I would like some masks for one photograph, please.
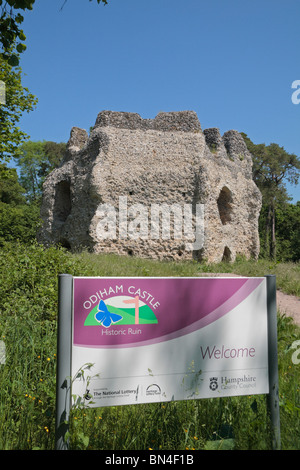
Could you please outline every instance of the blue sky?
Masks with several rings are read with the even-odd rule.
[[[159,111],[195,110],[203,128],[218,127],[222,133],[232,128],[246,133],[254,143],[277,143],[290,153],[300,156],[300,106],[292,103],[292,82],[300,79],[300,30],[299,26],[300,8],[299,0],[110,0],[107,6],[97,4],[96,0],[68,0],[60,12],[65,0],[36,0],[33,11],[26,13],[23,28],[26,35],[27,51],[21,55],[21,65],[25,75],[23,82],[39,100],[37,109],[21,118],[21,127],[34,140],[67,141],[72,127],[77,126],[88,130],[95,122],[98,113],[103,110],[137,112],[144,118],[154,118]],[[294,197],[293,203],[300,199],[300,185],[296,188],[288,187],[289,194]]]

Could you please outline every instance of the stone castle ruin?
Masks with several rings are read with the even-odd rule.
[[[98,116],[89,136],[85,130],[74,127],[71,132],[64,159],[60,166],[49,175],[44,182],[41,215],[43,223],[38,240],[45,244],[60,244],[72,250],[86,248],[95,253],[107,252],[159,259],[193,259],[219,262],[223,260],[234,261],[237,254],[257,258],[259,253],[258,219],[261,206],[261,195],[252,178],[252,159],[241,135],[232,129],[221,136],[217,128],[202,130],[196,113],[191,111],[160,113],[153,119],[143,119],[136,113],[102,111]],[[200,226],[201,243],[194,243]],[[170,222],[170,231],[163,232],[167,227]]]

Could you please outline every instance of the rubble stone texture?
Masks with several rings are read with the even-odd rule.
[[[59,243],[72,250],[88,249],[96,253],[108,252],[160,259],[203,259],[209,262],[234,261],[237,254],[257,258],[259,253],[258,219],[261,206],[261,195],[252,178],[252,159],[241,135],[232,129],[221,136],[217,128],[202,130],[196,113],[191,111],[160,113],[153,119],[143,119],[136,113],[102,111],[98,116],[89,136],[85,130],[74,127],[71,131],[66,154],[62,164],[49,175],[44,183],[41,213],[43,224],[38,240],[46,245]],[[166,204],[170,207],[193,207],[193,230],[197,217],[195,209],[200,203],[204,209],[204,238],[202,247],[194,250],[188,249],[188,237],[176,235],[172,229],[169,238],[163,238],[160,227],[159,238],[154,238],[151,230],[151,216],[154,204]],[[103,223],[105,206],[115,208],[116,233],[108,232],[107,237],[99,236],[99,223]],[[145,225],[138,226],[137,204],[141,204],[149,210],[149,224],[145,233]],[[124,236],[118,196],[123,196],[122,200],[127,202],[127,237]],[[130,230],[133,222],[135,229],[135,237]],[[136,236],[137,229],[141,231],[140,236]]]

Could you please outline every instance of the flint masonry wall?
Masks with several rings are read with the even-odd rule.
[[[160,113],[152,120],[142,119],[138,114],[104,111],[99,114],[89,136],[85,130],[74,127],[71,131],[64,162],[47,177],[43,187],[43,198],[41,214],[44,223],[38,239],[45,244],[59,243],[73,250],[85,247],[95,252],[112,252],[159,259],[206,259],[212,263],[227,259],[233,261],[238,253],[256,259],[259,253],[258,220],[261,204],[261,194],[252,179],[252,159],[241,136],[237,131],[231,130],[221,136],[217,128],[202,130],[196,113],[191,111]],[[153,204],[183,207],[187,205],[194,208],[193,224],[196,222],[195,207],[201,203],[204,210],[204,242],[202,248],[190,251],[188,243],[195,240],[182,237],[175,238],[172,230],[170,239],[152,239],[150,233],[150,218],[148,236],[132,239],[129,232],[126,238],[120,239],[118,220],[120,196],[127,197],[127,208],[136,208],[135,204],[141,204],[150,209]],[[117,232],[114,238],[99,237],[99,224],[103,219],[103,204],[113,207],[117,216]],[[129,211],[126,224],[137,221],[137,213]]]

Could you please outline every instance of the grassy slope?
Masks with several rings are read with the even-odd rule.
[[[202,264],[195,262],[184,262],[160,261],[108,254],[103,254],[97,255],[84,252],[73,256],[78,258],[86,265],[87,269],[99,276],[163,276],[197,276],[202,273],[229,273],[229,272],[251,277],[258,277],[270,274],[276,275],[277,288],[288,294],[300,296],[300,263],[278,263],[267,260],[261,260],[257,261],[240,259],[234,263]]]

